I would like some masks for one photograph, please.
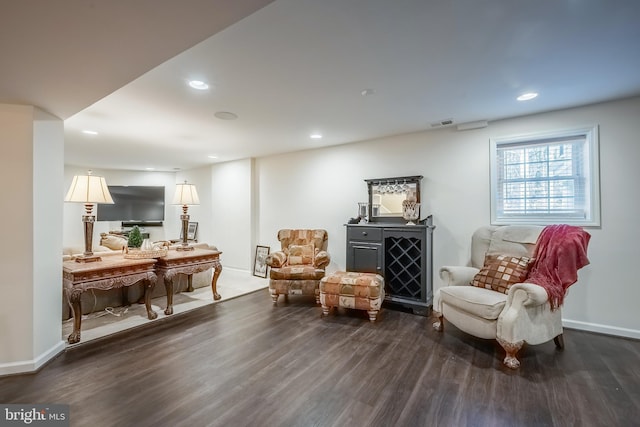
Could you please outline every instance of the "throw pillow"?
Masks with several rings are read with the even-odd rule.
[[[471,284],[473,286],[482,287],[507,294],[509,289],[513,284],[522,283],[526,279],[533,260],[532,258],[525,256],[491,255],[486,255],[483,268],[476,274]]]
[[[289,265],[308,265],[313,264],[314,259],[315,249],[313,244],[309,244],[305,245],[289,245]]]
[[[100,243],[101,246],[105,246],[112,250],[121,250],[127,246],[127,239],[118,236],[106,234],[102,236]]]

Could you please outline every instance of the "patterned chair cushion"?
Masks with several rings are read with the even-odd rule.
[[[314,263],[314,259],[315,249],[313,244],[307,244],[305,245],[290,245],[289,248],[288,264],[292,266],[295,265],[311,265]]]
[[[287,266],[280,268],[270,270],[270,279],[281,280],[321,280],[325,273],[324,270],[315,268],[311,265],[298,265],[296,266]]]
[[[318,285],[318,280],[270,280],[269,287],[271,295],[277,294],[290,295],[312,295],[317,296],[319,293],[317,283]]]
[[[283,251],[287,251],[290,245],[301,245],[312,244],[319,250],[326,249],[326,244],[328,237],[326,230],[318,229],[313,230],[309,229],[283,229],[278,232],[278,239],[281,243],[281,247]]]
[[[484,288],[507,294],[510,287],[514,284],[524,282],[527,277],[533,259],[526,256],[492,255],[485,256],[485,262],[483,267],[475,276],[471,283],[472,286]]]

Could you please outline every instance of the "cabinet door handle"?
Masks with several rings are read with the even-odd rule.
[[[369,234],[365,231],[363,231],[362,234],[363,236],[367,236]]]
[[[377,248],[369,246],[352,245],[354,246],[351,246],[355,249],[362,249],[373,250],[377,250]]]

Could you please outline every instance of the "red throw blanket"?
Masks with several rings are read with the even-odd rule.
[[[542,286],[547,292],[552,310],[556,309],[562,305],[567,288],[577,281],[577,270],[590,263],[587,257],[587,248],[591,235],[581,228],[562,224],[546,226],[538,237],[533,256],[535,260],[528,277],[525,282],[529,282]]]

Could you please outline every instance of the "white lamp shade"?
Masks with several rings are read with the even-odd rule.
[[[182,184],[177,184],[176,189],[175,196],[174,194],[173,204],[178,205],[198,205],[200,204],[196,188],[194,184],[187,184],[186,182]]]
[[[114,204],[104,177],[89,175],[76,175],[73,179],[72,183],[65,198],[65,202],[97,203],[106,204]]]

